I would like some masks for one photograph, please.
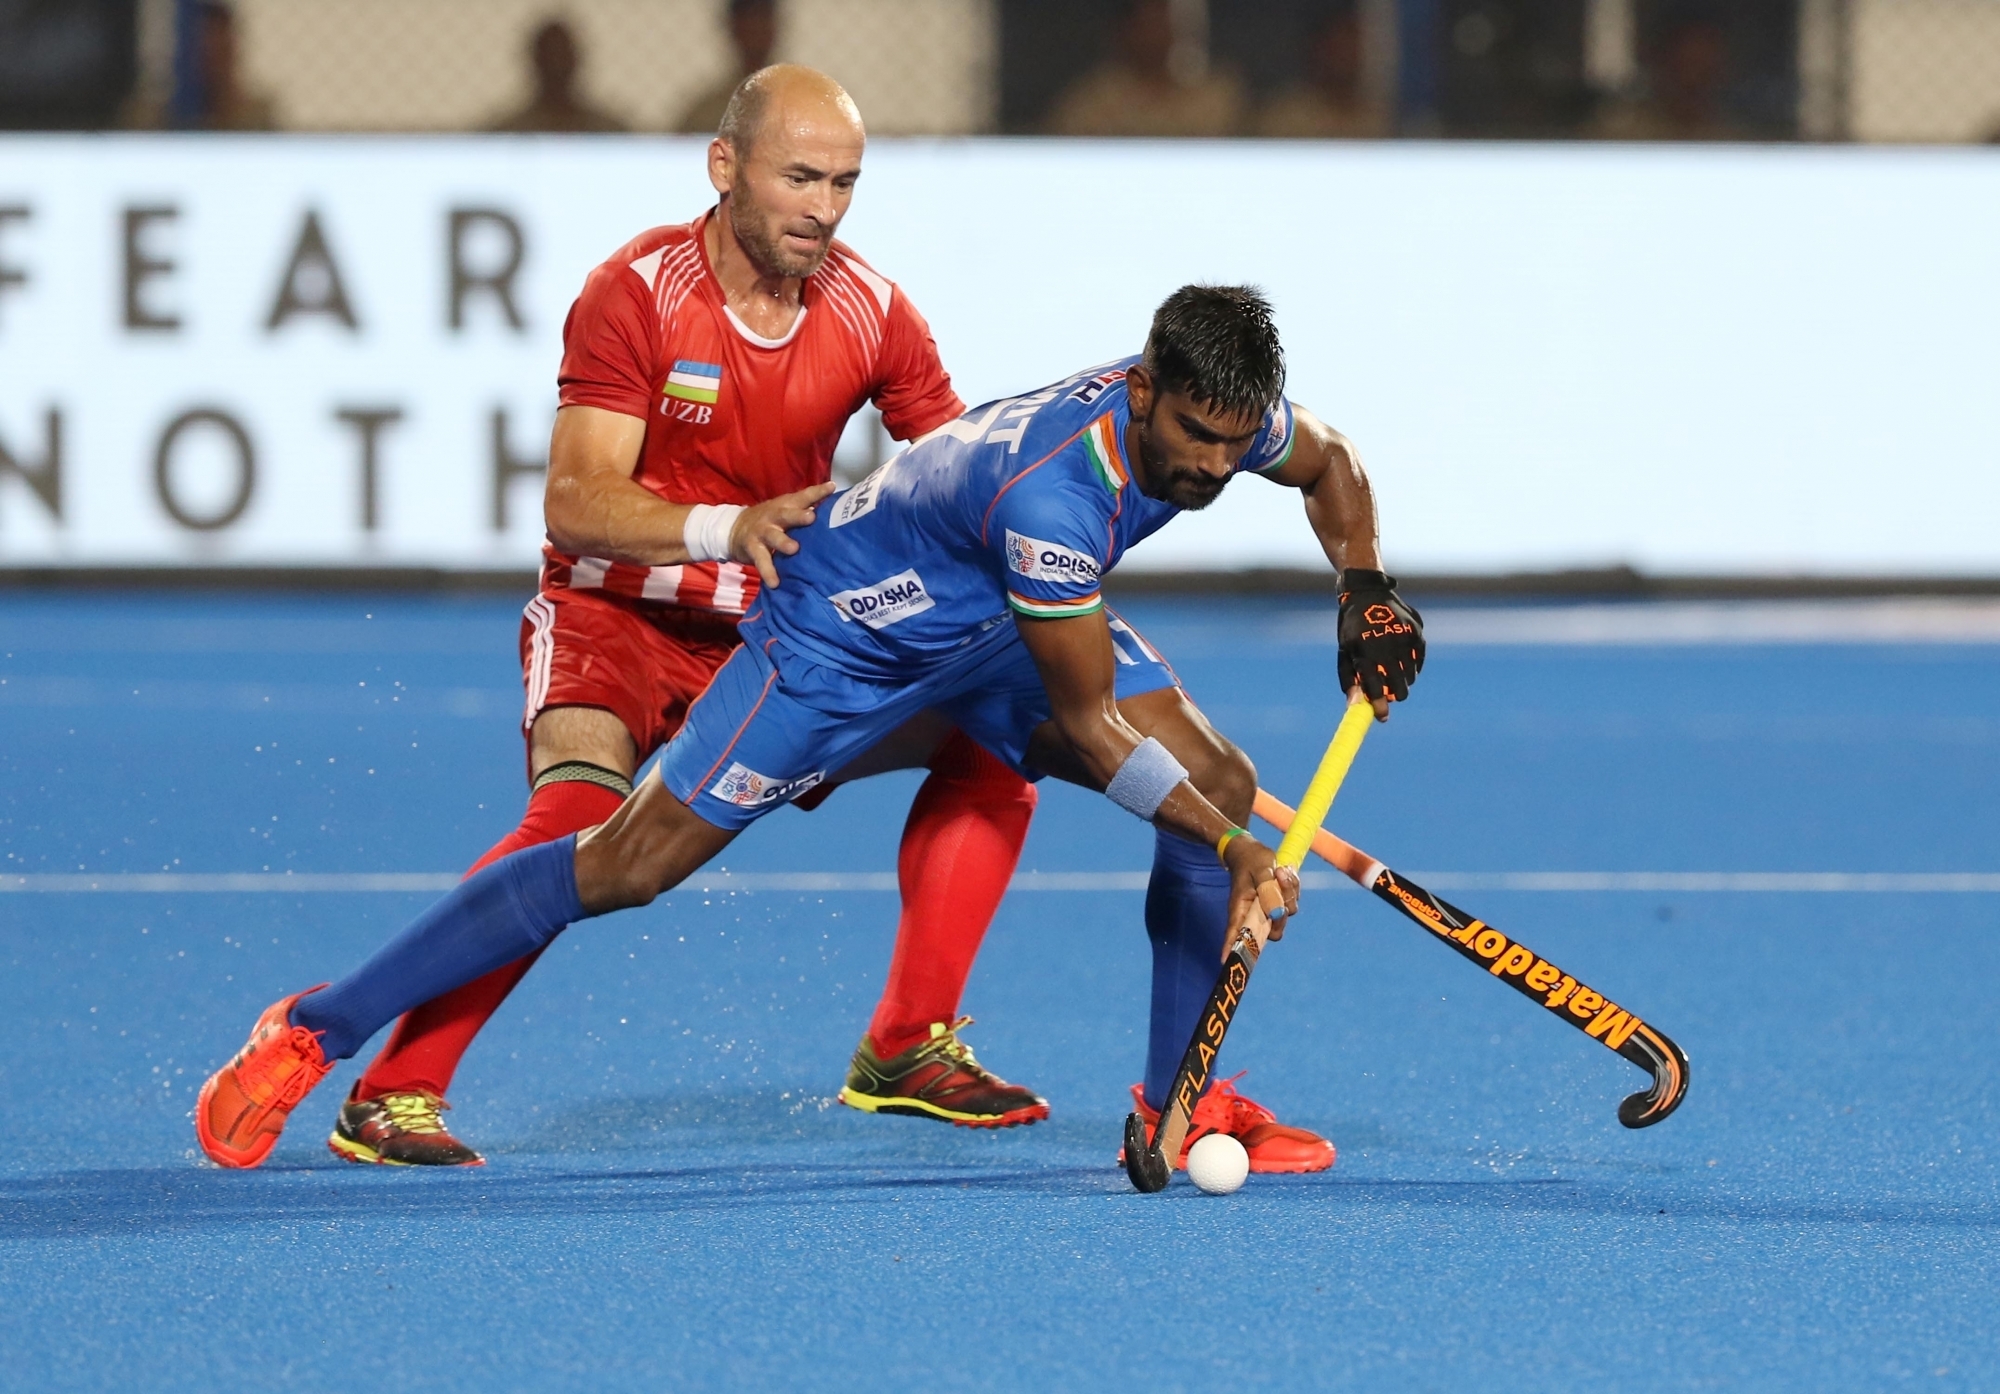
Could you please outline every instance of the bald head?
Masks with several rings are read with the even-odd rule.
[[[732,94],[717,135],[709,147],[709,178],[722,199],[736,241],[765,276],[802,279],[817,269],[851,200],[865,148],[865,131],[857,108],[842,87],[822,72],[798,65],[782,64],[763,68],[747,77]]]
[[[862,143],[866,132],[857,107],[841,85],[824,73],[803,65],[783,63],[762,68],[744,78],[731,95],[717,132],[717,138],[729,142],[739,160],[747,158],[753,146],[770,131],[777,130]]]

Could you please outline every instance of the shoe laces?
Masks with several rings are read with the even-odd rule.
[[[395,1127],[407,1134],[440,1135],[447,1131],[442,1123],[441,1112],[451,1106],[442,1099],[429,1093],[420,1091],[393,1093],[381,1096],[375,1101]]]
[[[330,1067],[324,1064],[318,1045],[321,1034],[296,1025],[246,1050],[237,1068],[238,1082],[248,1097],[255,1098],[261,1093],[268,1092],[271,1102],[288,1107],[296,1104]]]
[[[1270,1109],[1240,1094],[1234,1083],[1248,1073],[1246,1069],[1228,1078],[1215,1080],[1196,1108],[1196,1116],[1207,1115],[1200,1120],[1215,1130],[1237,1135],[1259,1125],[1277,1122],[1275,1115]],[[1222,1115],[1225,1121],[1218,1123],[1213,1121],[1216,1114]]]
[[[949,1026],[942,1023],[932,1023],[931,1036],[926,1053],[947,1059],[959,1067],[982,1078],[991,1078],[990,1074],[977,1060],[971,1047],[960,1039],[956,1033],[961,1029],[974,1023],[974,1018],[968,1015],[959,1018]]]

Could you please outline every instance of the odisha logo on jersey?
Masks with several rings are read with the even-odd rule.
[[[1288,414],[1283,409],[1272,411],[1266,446],[1266,455],[1276,455],[1284,451],[1289,433],[1290,424]]]
[[[1005,537],[1006,558],[1010,570],[1027,578],[1047,582],[1082,584],[1096,586],[1100,578],[1100,565],[1096,559],[1084,553],[1053,543],[1015,533],[1010,528]]]
[[[892,471],[903,458],[903,454],[899,452],[856,485],[835,497],[828,526],[838,528],[873,511],[881,499],[884,485]]]
[[[753,807],[789,800],[819,784],[825,777],[825,771],[818,771],[790,780],[776,780],[748,768],[740,763],[733,762],[709,792],[715,798],[741,807]]]
[[[828,597],[844,621],[860,623],[872,629],[879,629],[933,608],[935,602],[928,594],[920,576],[912,569],[869,586],[841,592]]]
[[[1127,371],[1121,368],[1099,374],[1087,380],[1070,394],[1071,398],[1087,405],[1092,402],[1110,386],[1124,379]]]

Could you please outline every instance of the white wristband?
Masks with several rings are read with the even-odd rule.
[[[683,543],[691,561],[727,561],[731,555],[731,534],[737,517],[746,510],[743,505],[691,505],[683,526]]]

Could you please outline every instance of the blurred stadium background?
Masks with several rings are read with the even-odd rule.
[[[1171,0],[1131,5],[1113,0],[567,0],[8,0],[0,4],[0,126],[36,130],[141,128],[439,132],[508,129],[698,130],[743,65],[778,56],[827,69],[851,88],[877,134],[983,134],[1724,139],[1952,143],[2000,136],[2000,4],[1993,0]]]
[[[536,485],[563,313],[588,267],[641,227],[688,218],[708,201],[698,144],[742,71],[778,57],[819,65],[851,88],[877,140],[846,236],[914,295],[969,400],[1001,395],[1126,350],[1158,295],[1184,279],[1254,278],[1278,297],[1299,396],[1342,425],[1370,452],[1398,567],[1429,575],[1570,574],[1616,590],[1634,575],[1978,580],[2000,576],[2000,482],[1978,400],[1989,390],[2000,186],[2000,0],[327,0],[0,0],[0,283],[0,570],[36,577],[49,568],[322,566],[523,576],[535,559]],[[1320,568],[1288,510],[1234,496],[1134,565],[1171,570]],[[864,411],[839,458],[847,478],[873,467],[887,445]]]

